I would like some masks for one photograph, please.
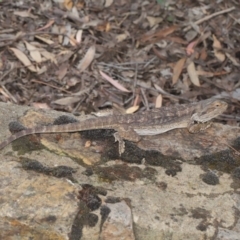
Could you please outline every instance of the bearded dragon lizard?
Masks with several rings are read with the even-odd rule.
[[[0,144],[0,150],[15,140],[24,136],[37,133],[50,133],[73,132],[89,130],[104,129],[113,129],[117,131],[114,135],[115,137],[115,141],[119,141],[119,150],[120,154],[124,152],[124,144],[123,139],[135,142],[140,141],[141,137],[139,136],[148,135],[155,135],[179,128],[187,128],[191,133],[198,132],[205,129],[209,126],[208,122],[212,119],[223,113],[227,108],[227,103],[221,100],[204,100],[199,102],[187,104],[178,105],[171,107],[166,107],[133,114],[119,115],[113,115],[85,120],[85,121],[59,125],[42,126],[31,128],[27,128],[12,135]]]

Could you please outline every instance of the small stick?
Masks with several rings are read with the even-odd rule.
[[[198,24],[197,25],[214,17],[228,12],[235,10],[235,7],[233,7],[217,12],[214,13],[199,20],[195,22],[194,23],[194,24]],[[189,26],[185,28],[182,30],[185,32],[192,28],[192,26]]]
[[[34,79],[32,79],[31,82],[39,83],[45,85],[49,86],[50,87],[61,91],[69,94],[71,94],[73,93],[62,88],[60,88],[48,83]]]

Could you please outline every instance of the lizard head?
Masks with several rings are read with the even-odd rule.
[[[216,117],[224,112],[227,108],[228,104],[225,102],[224,101],[215,99],[216,100],[207,100],[202,102],[199,109],[198,108],[192,116],[192,120],[195,121],[204,123]]]

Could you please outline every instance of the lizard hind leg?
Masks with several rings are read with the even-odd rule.
[[[125,143],[123,139],[134,142],[138,142],[142,139],[141,138],[133,129],[126,125],[122,126],[114,129],[118,131],[114,134],[115,142],[118,141],[119,145],[119,155],[121,155],[125,150]]]

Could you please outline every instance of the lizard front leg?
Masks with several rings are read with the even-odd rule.
[[[188,125],[188,131],[191,133],[197,133],[205,130],[211,126],[212,124],[212,122],[199,123],[198,121],[198,123],[194,123],[194,121],[192,122]]]
[[[121,155],[125,150],[125,143],[123,139],[134,142],[139,142],[141,138],[134,130],[134,129],[130,127],[127,125],[122,125],[114,129],[117,131],[114,135],[115,139],[115,143],[117,140],[119,143],[119,155]]]

